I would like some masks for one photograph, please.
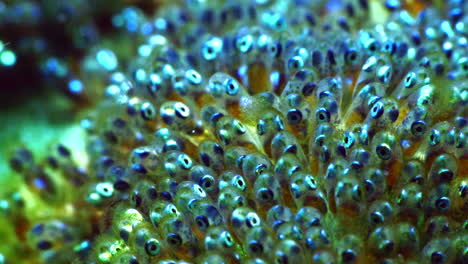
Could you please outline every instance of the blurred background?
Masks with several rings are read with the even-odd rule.
[[[50,145],[60,143],[83,149],[84,134],[79,125],[79,114],[92,105],[91,96],[82,94],[83,84],[80,80],[84,75],[81,65],[88,51],[98,43],[109,41],[119,38],[119,30],[112,21],[114,15],[130,5],[136,6],[145,12],[153,14],[161,1],[90,0],[2,0],[0,4],[0,120],[1,125],[0,136],[2,143],[0,150],[0,185],[0,194],[15,188],[14,181],[18,176],[8,168],[9,157],[16,148],[27,145],[34,155],[40,157],[44,155]],[[94,86],[86,89],[100,91],[99,82]]]

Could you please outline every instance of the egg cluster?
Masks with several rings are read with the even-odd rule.
[[[88,167],[82,169],[74,162],[72,150],[60,144],[41,166],[27,149],[19,149],[11,159],[12,168],[23,174],[28,187],[43,203],[62,208],[57,215],[49,215],[33,222],[25,212],[26,199],[16,192],[1,203],[24,243],[17,248],[46,263],[160,263],[386,263],[468,263],[468,150],[467,146],[468,58],[468,3],[462,0],[451,0],[444,4],[413,1],[292,1],[190,1],[162,6],[155,16],[148,16],[136,8],[128,8],[112,17],[114,26],[126,32],[137,54],[127,57],[128,50],[95,48],[84,61],[81,79],[76,81],[80,93],[91,88],[86,78],[107,78],[103,95],[81,123],[87,134]]]

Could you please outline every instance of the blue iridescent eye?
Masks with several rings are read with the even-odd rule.
[[[465,147],[467,144],[467,137],[465,136],[466,134],[465,129],[465,131],[461,131],[456,135],[455,140],[455,147],[460,149]]]
[[[157,74],[153,73],[149,75],[148,89],[152,96],[156,96],[157,92],[158,93],[162,86],[162,80],[160,76]]]
[[[202,76],[196,71],[191,69],[187,71],[186,70],[185,77],[191,84],[196,85],[200,84],[202,81]]]
[[[380,46],[380,42],[379,44],[376,39],[375,39],[370,36],[363,38],[362,37],[363,43],[364,48],[365,48],[371,52],[374,52],[378,50]]]
[[[348,49],[344,54],[345,62],[352,65],[356,63],[358,58],[358,54],[356,50],[352,49]]]
[[[373,118],[377,118],[381,117],[384,112],[384,106],[382,102],[376,102],[373,106],[370,111],[371,111],[371,117]]]
[[[287,63],[288,67],[289,70],[293,72],[300,70],[304,65],[304,61],[303,61],[302,57],[298,56],[293,56],[295,57],[290,58]]]
[[[197,216],[195,220],[195,221],[197,225],[200,229],[201,230],[205,230],[209,227],[209,223],[207,218],[205,216],[201,215],[202,216]]]
[[[377,227],[371,234],[369,238],[370,241],[372,242],[370,247],[373,252],[380,255],[390,255],[395,249],[395,239],[392,230],[387,227]]]
[[[271,12],[264,12],[261,17],[261,19],[262,23],[274,30],[279,30],[283,29],[286,25],[286,23],[285,19],[282,14],[273,12],[269,11]]]
[[[202,54],[205,59],[209,61],[216,59],[223,48],[223,40],[217,37],[214,37],[205,42],[202,48]]]
[[[427,127],[425,122],[420,120],[413,122],[413,124],[411,126],[411,131],[413,135],[418,136],[423,136],[426,131]]]
[[[297,109],[290,109],[287,114],[287,119],[290,124],[294,125],[299,123],[300,122],[301,122],[303,116],[301,111]]]
[[[51,248],[53,247],[51,246],[53,246],[51,242],[46,240],[42,240],[38,242],[36,246],[39,250],[47,250]]]
[[[374,225],[379,225],[390,221],[393,215],[393,208],[390,203],[389,203],[385,201],[375,201],[371,206],[370,211],[368,217],[369,217],[369,221]]]
[[[381,67],[377,70],[377,76],[380,81],[384,83],[388,83],[390,81],[392,74],[392,67],[388,65],[385,65]]]
[[[390,40],[389,40],[385,42],[384,43],[382,47],[382,51],[388,53],[390,53],[392,56],[393,54],[396,50],[396,43]]]
[[[432,146],[434,146],[439,144],[441,140],[441,136],[439,131],[435,129],[433,129],[430,131],[429,138],[429,144]]]
[[[268,202],[274,199],[274,194],[272,190],[268,188],[260,188],[257,192],[257,197],[261,199],[260,200],[264,202]]]
[[[141,115],[143,119],[147,120],[151,120],[155,118],[156,116],[156,111],[154,107],[151,103],[147,102],[146,102],[141,105]]]
[[[180,236],[180,235],[174,233],[170,233],[166,238],[166,240],[170,246],[174,247],[176,248],[181,246],[182,242],[183,242],[181,237]]]
[[[447,197],[439,197],[435,202],[435,207],[440,211],[445,211],[449,209],[451,203],[449,198]]]
[[[282,47],[281,43],[277,42],[278,43],[270,43],[268,47],[268,51],[271,56],[276,57],[277,57],[281,56],[283,47]]]
[[[145,245],[145,249],[148,255],[152,256],[156,256],[160,251],[160,244],[158,240],[153,238],[147,241]]]
[[[239,83],[234,79],[230,78],[228,80],[227,78],[223,84],[225,91],[228,95],[235,95],[239,93],[240,87]]]
[[[250,35],[245,35],[241,37],[238,37],[236,40],[236,47],[239,51],[243,53],[247,53],[250,52],[253,46],[254,42],[253,37]]]
[[[431,264],[440,264],[445,263],[445,261],[446,257],[444,253],[438,251],[431,253]]]
[[[264,135],[266,132],[266,122],[263,120],[259,120],[257,124],[257,133],[260,135]]]
[[[379,158],[383,160],[387,160],[391,158],[392,154],[392,151],[389,145],[384,143],[383,143],[379,145],[378,145],[375,150]]]
[[[351,249],[346,249],[348,250],[344,250],[341,254],[341,258],[344,264],[345,263],[354,263],[357,257],[357,255],[355,251]]]
[[[341,17],[339,18],[338,18],[337,22],[338,24],[343,30],[348,31],[350,30],[349,24],[348,23],[346,19],[347,18]]]
[[[318,122],[329,122],[330,120],[330,112],[324,108],[320,108],[316,110],[315,115],[316,113],[316,118]]]
[[[113,195],[114,189],[112,184],[104,182],[105,183],[100,183],[96,185],[96,192],[100,195],[104,197],[110,197]]]
[[[349,148],[350,148],[354,145],[355,139],[354,133],[352,132],[346,132],[344,136],[343,143],[344,143],[344,147]]]
[[[177,161],[184,169],[189,169],[192,165],[192,161],[189,156],[185,154],[182,154],[178,156]]]
[[[309,83],[311,82],[307,83],[303,86],[302,90],[302,94],[306,97],[312,95],[313,93],[317,87],[318,86],[314,83]]]
[[[457,64],[458,68],[466,75],[468,72],[468,57],[462,57],[458,59]]]

